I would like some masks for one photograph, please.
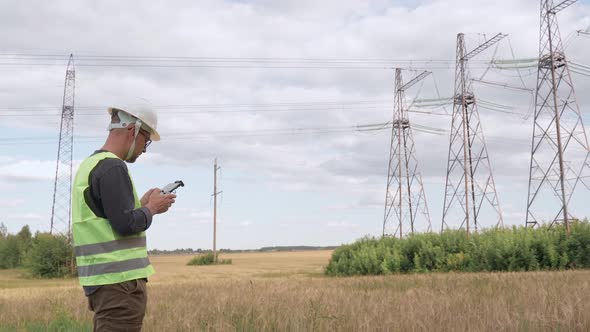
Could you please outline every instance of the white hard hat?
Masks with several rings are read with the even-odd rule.
[[[160,141],[160,136],[157,130],[157,125],[158,121],[156,112],[153,109],[146,105],[131,105],[127,107],[108,107],[108,113],[112,115],[114,110],[120,111],[124,112],[119,114],[120,122],[119,124],[115,124],[111,123],[108,130],[116,128],[124,128],[131,124],[136,123],[136,119],[141,121],[141,127],[150,132],[150,139],[153,141]],[[129,115],[132,117],[127,117],[124,115]]]

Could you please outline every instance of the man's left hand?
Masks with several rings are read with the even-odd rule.
[[[143,207],[147,204],[149,200],[149,196],[151,195],[153,191],[158,190],[160,189],[156,188],[151,188],[144,194],[140,200],[141,204],[142,208]]]

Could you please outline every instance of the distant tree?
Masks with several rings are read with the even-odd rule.
[[[9,234],[0,242],[0,268],[5,269],[18,267],[21,262],[21,256],[17,236]]]
[[[1,222],[0,227],[0,269],[14,268],[22,266],[24,258],[29,250],[32,242],[32,236],[28,225],[23,226],[20,232],[15,235],[9,234],[5,224]]]
[[[63,277],[69,274],[69,269],[68,265],[72,252],[72,248],[65,236],[59,235],[52,235],[48,233],[36,233],[29,252],[27,258],[25,266],[33,276],[46,278]]]
[[[19,265],[21,265],[23,260],[25,256],[26,257],[32,245],[32,235],[28,225],[24,225],[26,226],[23,226],[19,233],[18,232],[16,236],[18,243],[20,258]]]
[[[6,268],[4,263],[5,251],[6,242],[6,238],[8,234],[6,225],[2,222],[1,224],[0,222],[0,269],[2,269]]]
[[[8,231],[6,226],[3,222],[1,223],[0,224],[0,240],[5,239],[7,237],[8,233]]]

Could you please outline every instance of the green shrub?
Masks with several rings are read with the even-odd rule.
[[[67,276],[70,272],[70,263],[72,255],[72,248],[65,236],[57,235],[52,235],[48,233],[37,233],[33,239],[31,247],[25,263],[25,266],[33,277],[51,278]]]
[[[335,250],[325,271],[327,275],[339,276],[346,275],[376,275],[394,273],[406,273],[436,271],[461,271],[468,272],[491,271],[519,271],[556,270],[578,268],[590,268],[590,223],[586,220],[571,222],[571,236],[567,238],[564,225],[556,225],[552,227],[544,226],[536,228],[516,227],[501,229],[489,229],[473,234],[468,238],[463,230],[449,230],[439,234],[431,233],[415,234],[402,239],[388,237],[378,239],[370,237],[365,237],[351,244],[341,246]]]
[[[232,264],[232,260],[230,259],[219,259],[218,255],[217,257],[217,261],[215,261],[213,253],[204,253],[206,254],[199,255],[191,259],[187,264],[188,265],[205,265],[228,264]]]
[[[23,226],[20,232],[15,235],[8,233],[6,226],[2,223],[0,226],[0,269],[16,268],[22,266],[24,260],[32,244],[32,236],[28,225]]]
[[[69,264],[72,260],[72,249],[65,236],[55,236],[45,233],[36,233],[34,239],[28,225],[23,226],[21,230],[15,235],[8,233],[6,226],[0,222],[0,269],[23,267],[27,268],[32,276],[49,278],[54,277],[62,277],[68,274],[70,270]]]
[[[2,269],[15,268],[21,266],[22,257],[18,241],[17,236],[8,234],[5,238],[0,241],[0,268]]]

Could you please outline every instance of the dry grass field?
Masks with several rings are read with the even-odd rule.
[[[185,266],[191,256],[160,256],[151,258],[158,273],[148,283],[149,301],[144,326],[145,331],[429,331],[536,331],[540,330],[563,331],[590,331],[590,271],[510,273],[444,274],[396,275],[380,277],[360,277],[332,278],[323,276],[323,267],[328,263],[330,251],[312,252],[251,253],[222,255],[233,260],[233,265],[205,266]],[[67,331],[90,330],[91,314],[86,307],[86,299],[74,280],[59,280],[45,281],[22,279],[17,271],[0,271],[0,331]]]

